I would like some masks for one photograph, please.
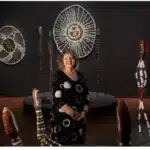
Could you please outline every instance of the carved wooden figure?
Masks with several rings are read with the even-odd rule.
[[[144,98],[145,88],[147,84],[147,75],[146,66],[145,64],[146,60],[145,58],[148,51],[148,49],[146,44],[144,40],[141,40],[139,45],[140,53],[140,57],[137,67],[135,75],[136,80],[139,94],[140,99],[139,100],[138,117],[138,129],[140,136],[142,132],[141,127],[141,116],[143,113],[144,117],[144,118],[146,122],[149,134],[150,137],[150,126],[148,118],[146,113],[144,109],[144,105],[143,100]]]
[[[131,134],[131,121],[130,114],[127,104],[123,101],[125,100],[118,100],[117,105],[117,117],[118,125],[119,141],[119,145],[122,146],[130,146]]]

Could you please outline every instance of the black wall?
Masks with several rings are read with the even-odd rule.
[[[21,31],[25,39],[26,45],[26,54],[23,60],[18,65],[10,66],[0,63],[0,94],[7,96],[26,96],[31,95],[32,88],[37,87],[43,92],[49,91],[49,64],[48,41],[49,39],[48,34],[49,30],[52,30],[54,22],[58,15],[64,8],[74,4],[79,4],[90,12],[95,20],[97,26],[100,30],[100,49],[94,48],[92,53],[88,57],[83,60],[81,60],[80,69],[84,74],[87,79],[87,82],[91,91],[107,92],[118,97],[136,97],[137,95],[136,83],[134,77],[134,73],[138,62],[139,54],[138,43],[141,38],[147,40],[150,48],[150,2],[0,2],[0,27],[7,25],[13,25]],[[38,28],[41,24],[42,28],[43,26],[44,34],[43,44],[44,56],[43,78],[39,81],[38,75],[39,69],[38,44]],[[53,60],[54,70],[57,70],[56,58],[57,52],[55,45],[53,45],[53,51],[54,55]],[[103,79],[98,85],[96,79],[97,69],[99,69]],[[98,50],[100,53],[100,61],[95,61]],[[148,67],[148,75],[150,75],[150,58],[147,63]],[[150,96],[150,90],[148,86],[147,96]],[[150,79],[147,84],[150,85]]]

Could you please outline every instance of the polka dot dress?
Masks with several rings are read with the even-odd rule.
[[[82,112],[84,108],[84,106],[89,104],[88,93],[88,89],[85,82],[84,76],[79,72],[77,72],[78,77],[77,81],[72,80],[63,72],[59,70],[54,76],[53,81],[53,91],[54,103],[51,111],[49,115],[49,118],[51,126],[51,135],[53,139],[57,140],[60,144],[65,145],[73,145],[84,144],[85,140],[86,132],[86,126],[85,122],[84,124],[80,121],[76,121],[74,120],[68,115],[61,110],[61,108],[64,104],[68,104],[74,110],[78,112]]]

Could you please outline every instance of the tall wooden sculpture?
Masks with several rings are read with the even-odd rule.
[[[118,127],[119,141],[119,145],[122,146],[130,146],[131,144],[131,123],[130,112],[127,105],[124,100],[118,100],[117,103],[117,117]]]
[[[145,92],[145,88],[147,84],[147,75],[146,66],[145,64],[146,60],[145,58],[148,51],[148,49],[144,40],[141,40],[139,45],[140,53],[140,57],[137,67],[135,75],[136,80],[139,94],[140,99],[139,100],[138,117],[138,127],[139,135],[141,136],[142,131],[141,128],[141,117],[142,113],[144,115],[144,119],[145,119],[148,130],[149,135],[150,137],[150,126],[148,118],[146,113],[144,109],[144,105],[143,101]]]

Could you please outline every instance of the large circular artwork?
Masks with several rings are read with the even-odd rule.
[[[71,50],[75,52],[78,57],[79,58],[83,58],[89,55],[91,52],[93,48],[95,42],[96,32],[96,26],[95,22],[93,18],[84,8],[79,5],[73,5],[69,7],[68,7],[61,12],[58,16],[54,24],[53,31],[54,38],[57,48],[61,53],[66,50],[68,51]]]
[[[0,61],[8,65],[14,65],[18,63],[22,60],[25,55],[25,42],[23,37],[20,31],[13,26],[5,26],[1,28],[0,29]]]

